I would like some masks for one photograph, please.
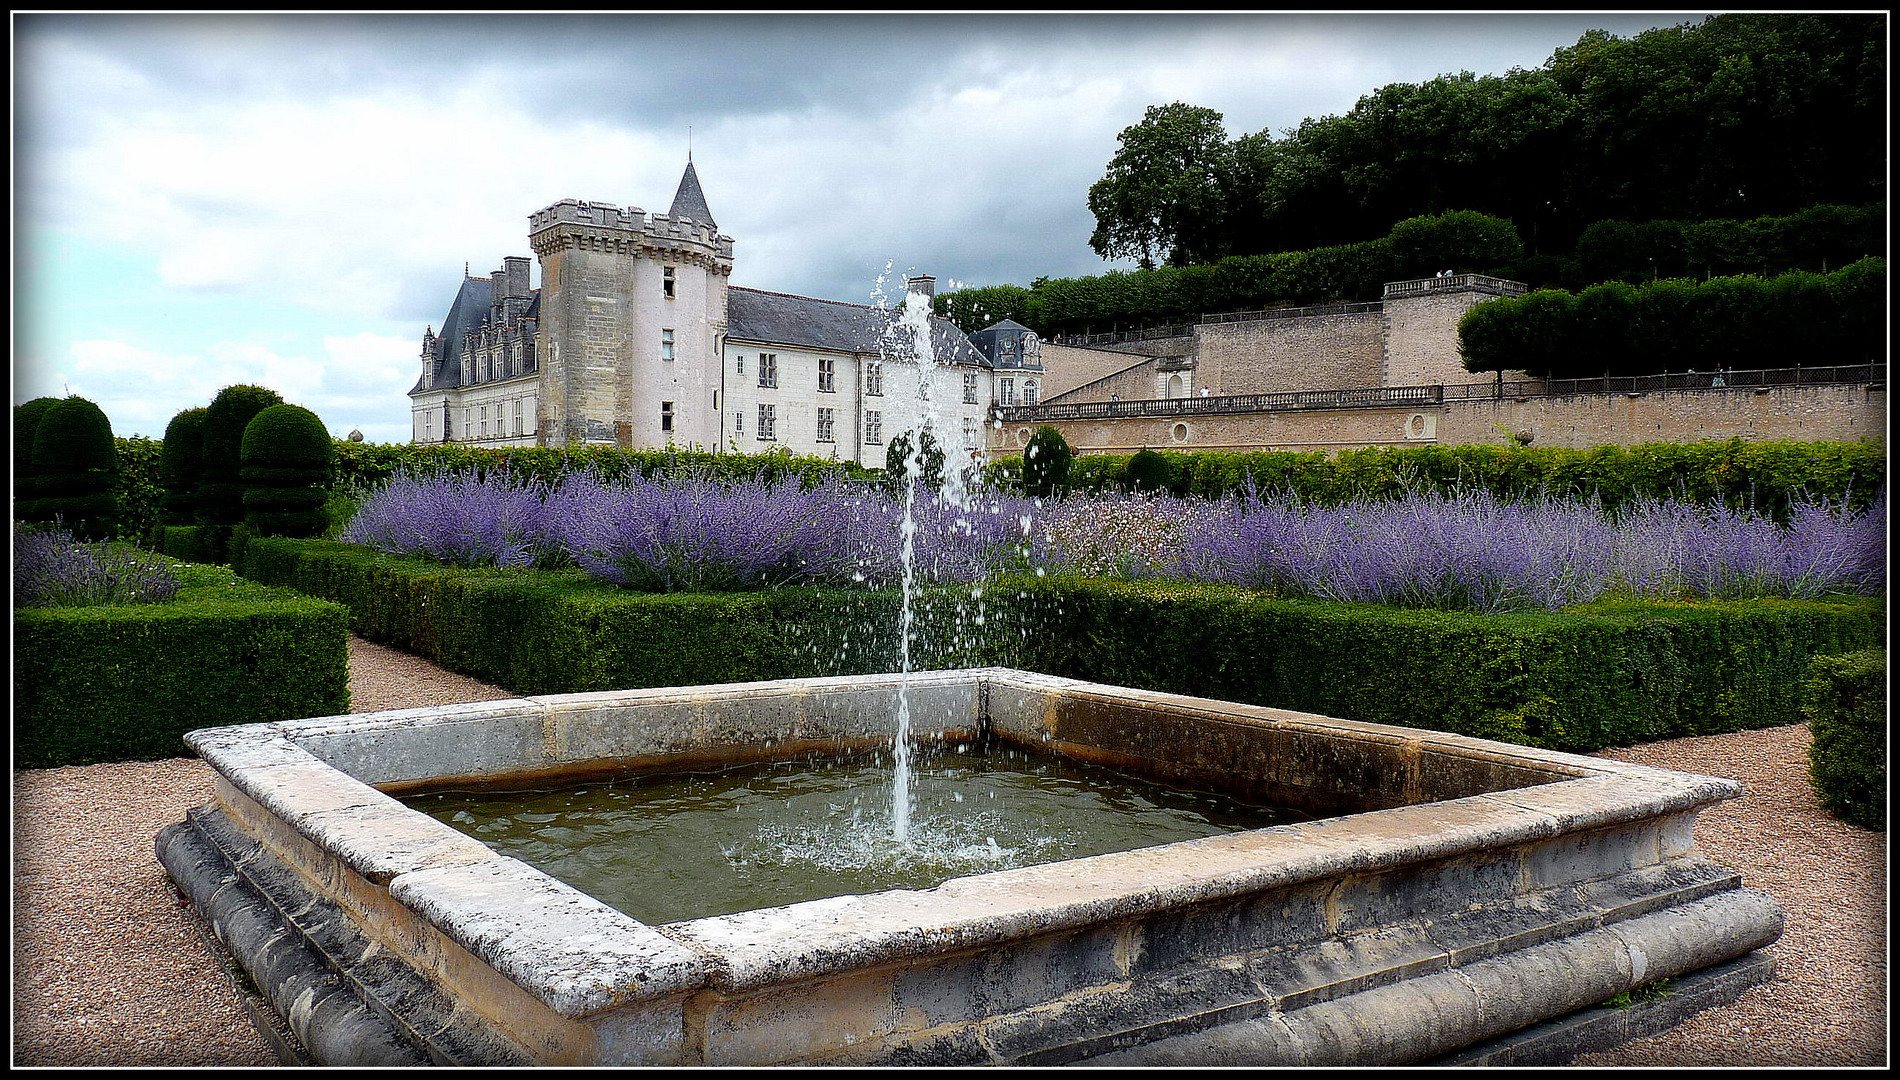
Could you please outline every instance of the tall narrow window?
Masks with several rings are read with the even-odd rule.
[[[676,299],[676,274],[675,267],[667,266],[663,268],[663,294],[666,299]]]
[[[759,387],[776,388],[778,383],[777,359],[775,354],[760,353],[758,359],[758,383]]]
[[[745,375],[745,357],[741,354],[735,354],[735,374],[740,375]]]
[[[744,433],[744,423],[745,413],[742,411],[735,411],[734,416],[734,434],[742,437]]]
[[[821,392],[835,392],[835,360],[831,358],[820,358],[818,362],[818,384],[817,389]]]
[[[758,429],[757,438],[762,441],[775,441],[775,404],[758,404]]]
[[[519,436],[523,434],[523,404],[521,400],[517,399],[514,403],[513,434]]]
[[[674,428],[674,403],[670,401],[662,401],[660,419],[662,432],[672,432]]]
[[[978,388],[978,376],[973,373],[967,373],[962,376],[963,390],[962,402],[974,404],[978,402],[977,392]]]
[[[1014,378],[1004,378],[999,380],[999,403],[1004,406],[1013,406],[1015,402]]]
[[[977,444],[976,438],[977,434],[976,419],[966,416],[963,420],[963,443],[966,448],[974,448]]]
[[[829,443],[834,441],[834,433],[835,413],[833,408],[817,407],[816,436],[816,441],[822,443]]]
[[[880,361],[867,361],[865,365],[865,391],[866,395],[882,396],[882,366]]]
[[[882,444],[881,423],[881,411],[867,410],[864,414],[864,432],[866,444]]]
[[[661,329],[661,360],[666,361],[672,361],[675,357],[675,350],[674,329]]]
[[[1037,404],[1039,400],[1039,387],[1036,380],[1031,379],[1024,382],[1023,391],[1023,404],[1032,406]]]
[[[486,406],[479,408],[479,433],[481,437],[485,438],[489,435],[488,416],[488,410]]]

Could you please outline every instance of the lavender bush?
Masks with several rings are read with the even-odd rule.
[[[836,477],[808,489],[796,482],[724,481],[701,475],[611,482],[592,474],[574,474],[566,478],[545,500],[546,536],[588,573],[627,587],[653,591],[731,591],[846,579],[870,563],[883,523],[878,495],[850,493]]]
[[[420,555],[455,565],[521,567],[545,563],[549,545],[545,525],[544,484],[501,477],[478,478],[473,471],[397,474],[382,488],[363,498],[349,523],[338,536],[340,540],[395,554]]]
[[[1493,612],[1529,608],[1556,608],[1596,599],[1608,585],[1608,542],[1612,531],[1594,504],[1552,499],[1508,503],[1483,490],[1449,495],[1423,491],[1398,500],[1357,499],[1334,507],[1311,506],[1287,496],[1230,499],[1205,512],[1187,534],[1172,574],[1190,579],[1249,585],[1287,594],[1338,600]]]
[[[172,600],[180,587],[179,581],[161,558],[123,546],[103,542],[81,543],[65,528],[16,528],[13,536],[15,608],[156,603]]]
[[[1338,506],[1314,506],[1282,494],[1210,500],[1147,495],[1032,500],[987,490],[953,501],[920,486],[894,494],[884,485],[852,485],[834,476],[816,482],[717,479],[704,475],[609,480],[594,474],[571,474],[555,488],[453,474],[399,479],[367,499],[343,539],[464,564],[549,565],[569,559],[587,572],[626,587],[660,591],[728,591],[802,584],[893,585],[902,578],[902,552],[908,539],[917,581],[974,583],[997,571],[1052,571],[1086,576],[1155,577],[1239,584],[1293,596],[1487,612],[1562,608],[1614,594],[1643,598],[1789,596],[1885,588],[1885,495],[1859,515],[1829,503],[1796,500],[1787,525],[1726,508],[1654,500],[1629,504],[1612,518],[1597,502],[1551,497],[1509,501],[1486,491],[1417,491],[1396,499],[1361,498]],[[912,531],[903,528],[908,499]]]

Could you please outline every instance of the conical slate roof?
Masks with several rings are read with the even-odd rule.
[[[693,164],[690,157],[669,213],[669,217],[686,218],[717,228],[716,224],[708,207]]]

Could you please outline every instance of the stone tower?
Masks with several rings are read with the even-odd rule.
[[[565,199],[530,215],[530,242],[541,265],[540,343],[541,375],[537,411],[539,445],[607,443],[619,446],[718,446],[722,383],[721,345],[727,324],[728,279],[733,265],[732,238],[718,233],[690,157],[669,213],[646,215],[640,208]]]

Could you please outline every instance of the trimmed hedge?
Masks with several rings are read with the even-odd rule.
[[[1054,614],[1063,632],[1034,636],[1035,652],[1017,665],[1067,677],[1300,710],[1359,721],[1434,729],[1576,753],[1668,738],[1799,723],[1807,668],[1812,656],[1864,648],[1882,638],[1882,601],[1844,597],[1840,602],[1769,601],[1660,604],[1604,603],[1566,611],[1491,615],[1277,599],[1234,587],[1060,580],[1012,583],[1037,609]]]
[[[15,768],[32,768],[188,756],[182,735],[200,728],[348,712],[348,613],[339,605],[241,579],[221,568],[189,565],[178,572],[183,583],[175,600],[159,604],[19,609],[14,618]]]
[[[1524,370],[1534,376],[1564,379],[1677,372],[1853,365],[1880,361],[1885,347],[1885,260],[1871,255],[1825,275],[1799,271],[1773,277],[1725,276],[1699,281],[1669,277],[1636,285],[1606,281],[1575,294],[1559,289],[1488,300],[1471,307],[1458,321],[1459,352],[1468,371]]]
[[[1810,781],[1823,807],[1840,820],[1876,831],[1885,831],[1887,723],[1886,658],[1884,650],[1866,650],[1839,656],[1816,657],[1807,687],[1805,712],[1813,738],[1809,753]]]
[[[425,657],[446,668],[526,695],[894,671],[898,669],[898,593],[795,588],[728,594],[635,593],[571,570],[460,568],[331,541],[252,538],[240,556],[243,575],[342,603],[349,609],[351,630],[365,638]],[[968,606],[968,589],[931,591],[918,621],[924,642],[945,642],[959,601]],[[918,667],[944,667],[993,662],[954,643],[913,654]]]
[[[1864,648],[1882,639],[1884,609],[1878,600],[1596,605],[1574,611],[1496,616],[1272,599],[1234,587],[1012,578],[988,585],[989,609],[977,640],[950,640],[955,609],[969,604],[969,589],[935,589],[921,615],[920,642],[942,644],[918,660],[919,668],[1000,664],[1090,680],[1288,708],[1371,722],[1430,728],[1569,751],[1799,722],[1808,663],[1814,655]],[[554,693],[895,670],[898,597],[894,592],[791,589],[720,595],[641,594],[567,572],[454,568],[336,543],[259,538],[243,552],[243,574],[344,603],[357,633],[519,693]]]
[[[1626,448],[1608,445],[1585,449],[1483,445],[1370,448],[1337,453],[1280,451],[1240,453],[1208,451],[1154,451],[1168,467],[1167,487],[1173,494],[1223,497],[1243,489],[1249,477],[1261,491],[1289,492],[1314,503],[1333,504],[1359,496],[1397,496],[1413,485],[1444,491],[1475,485],[1507,499],[1550,492],[1601,499],[1610,510],[1635,497],[1670,498],[1759,509],[1779,518],[1795,494],[1838,499],[1848,496],[1854,509],[1865,509],[1885,483],[1886,451],[1880,442],[1745,441],[1738,438],[1687,443],[1649,443]],[[1067,484],[1072,490],[1103,491],[1125,486],[1131,456],[1089,454],[1075,457]],[[1019,485],[1023,460],[1018,455],[989,465],[991,480]]]

